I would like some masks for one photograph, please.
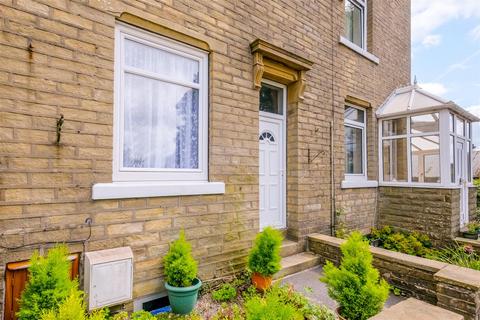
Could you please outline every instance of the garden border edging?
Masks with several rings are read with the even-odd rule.
[[[460,314],[468,320],[480,320],[480,271],[461,267],[441,262],[375,247],[370,247],[374,260],[374,266],[379,269],[382,276],[391,284],[405,292],[407,296],[411,296]],[[338,265],[341,257],[340,246],[345,240],[321,234],[312,234],[308,236],[308,249],[318,255],[324,264],[327,260]]]

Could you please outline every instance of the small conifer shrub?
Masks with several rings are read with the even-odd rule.
[[[18,320],[38,320],[41,314],[46,311],[58,308],[59,304],[65,300],[69,296],[72,291],[78,288],[78,284],[76,280],[71,280],[70,262],[67,260],[69,252],[67,246],[61,245],[49,250],[46,256],[40,256],[38,252],[34,253],[30,261],[29,274],[28,281],[19,301],[20,309],[17,314]]]
[[[341,315],[349,320],[365,320],[377,314],[382,308],[389,294],[389,285],[385,280],[381,279],[378,270],[373,267],[372,263],[373,257],[369,250],[368,242],[363,239],[362,235],[358,232],[353,232],[348,238],[346,242],[341,245],[342,258],[341,263],[339,268],[335,267],[330,261],[324,266],[324,276],[320,279],[327,284],[329,296],[338,302],[340,306],[339,310]]]
[[[171,243],[170,248],[164,259],[164,270],[166,282],[171,286],[176,287],[187,287],[192,285],[197,275],[198,265],[191,253],[191,245],[185,238],[183,229],[180,233],[179,239]]]
[[[254,245],[249,255],[248,264],[249,267],[252,272],[260,274],[263,276],[272,276],[281,269],[280,263],[281,259],[280,252],[281,245],[283,238],[280,232],[270,227],[266,227],[262,232],[257,235]]]

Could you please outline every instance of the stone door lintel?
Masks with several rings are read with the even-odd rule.
[[[304,99],[304,93],[306,85],[306,80],[305,73],[312,68],[313,62],[260,39],[256,39],[250,46],[253,57],[253,88],[260,89],[261,85],[261,81],[265,78],[276,81],[283,84],[288,85],[288,102],[291,103]]]

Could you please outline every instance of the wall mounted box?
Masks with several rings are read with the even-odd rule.
[[[88,301],[88,307],[90,311],[99,308],[119,304],[128,301],[132,299],[133,285],[133,253],[129,246],[128,247],[116,248],[85,253],[84,287]]]

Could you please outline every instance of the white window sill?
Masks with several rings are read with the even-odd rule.
[[[222,182],[217,182],[189,181],[187,182],[124,182],[100,183],[93,185],[92,192],[92,200],[109,199],[119,199],[131,198],[154,197],[191,195],[225,194],[225,184]]]
[[[341,188],[344,189],[363,188],[374,188],[378,187],[378,182],[373,180],[353,181],[351,181],[345,180],[341,182]]]
[[[355,44],[346,38],[342,36],[340,36],[340,43],[366,58],[371,61],[378,65],[380,62],[379,58],[374,55],[370,53],[366,50]]]
[[[421,183],[393,182],[380,182],[379,185],[381,187],[395,187],[414,188],[435,189],[459,189],[460,187],[461,186],[455,185],[451,185],[433,184]]]

